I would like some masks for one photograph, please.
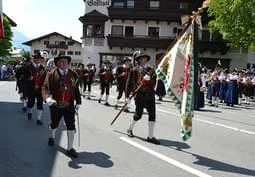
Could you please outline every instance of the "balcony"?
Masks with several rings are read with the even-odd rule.
[[[128,37],[120,36],[108,35],[107,37],[109,48],[116,47],[125,48],[123,47],[132,48],[146,48],[163,49],[167,49],[168,47],[175,38],[167,37],[152,38],[147,36],[140,36]],[[199,49],[201,53],[206,51],[210,51],[213,54],[217,52],[219,52],[223,55],[227,53],[229,49],[226,42],[218,41],[200,41],[200,45]]]
[[[206,51],[210,51],[213,54],[217,53],[215,52],[219,52],[223,55],[227,53],[229,49],[229,47],[228,47],[226,42],[220,41],[200,41],[200,51],[201,53]]]
[[[177,22],[180,22],[180,17],[185,14],[189,14],[192,12],[189,10],[180,10],[158,9],[138,8],[131,9],[129,8],[117,8],[109,7],[109,18],[112,20],[116,19],[129,20],[143,20],[147,21],[151,20],[158,21]]]
[[[47,43],[46,48],[53,49],[67,49],[68,47],[68,45],[64,44],[48,44]]]
[[[165,37],[153,38],[146,36],[138,36],[128,37],[120,36],[108,35],[107,37],[109,48],[116,47],[125,48],[123,47],[132,48],[148,48],[163,49],[167,49],[167,48],[174,39],[175,38]]]

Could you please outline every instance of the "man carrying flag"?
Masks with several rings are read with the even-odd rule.
[[[127,99],[126,100],[127,103],[130,103],[130,99],[129,97],[132,91],[133,92],[141,83],[142,85],[141,87],[138,91],[135,97],[135,103],[136,107],[135,109],[135,113],[131,121],[131,123],[127,131],[127,135],[130,137],[134,137],[133,130],[133,128],[136,122],[142,118],[143,110],[145,108],[147,109],[149,117],[148,126],[148,134],[147,141],[154,144],[160,144],[160,141],[153,136],[155,123],[156,119],[155,93],[154,89],[156,81],[156,76],[153,71],[153,73],[151,73],[151,69],[150,67],[146,67],[147,62],[150,60],[150,56],[140,52],[141,51],[136,51],[133,55],[134,65],[134,67],[136,62],[139,65],[131,69],[127,80],[126,85],[125,95]]]

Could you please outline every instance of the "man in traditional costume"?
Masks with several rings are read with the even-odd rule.
[[[126,83],[128,76],[128,74],[131,68],[131,58],[129,57],[125,57],[123,60],[123,64],[118,66],[116,70],[115,79],[116,77],[117,83],[117,88],[118,94],[115,106],[115,109],[119,108],[118,107],[118,105],[122,96],[125,91]],[[123,111],[128,112],[129,112],[129,110],[127,108]]]
[[[28,98],[27,107],[27,116],[28,120],[31,120],[32,118],[32,109],[34,106],[36,100],[37,106],[37,121],[36,121],[38,125],[42,125],[43,124],[42,120],[43,102],[42,94],[41,93],[42,87],[46,73],[46,71],[44,67],[41,64],[44,59],[40,54],[37,54],[33,56],[33,62],[26,67],[25,81],[26,85],[26,93]]]
[[[51,122],[50,127],[50,134],[48,142],[49,147],[54,145],[55,133],[60,121],[63,115],[67,130],[67,135],[68,143],[66,153],[69,156],[74,158],[78,157],[78,153],[76,151],[73,147],[74,136],[75,132],[75,112],[80,108],[81,102],[81,97],[79,89],[77,73],[69,69],[68,70],[68,66],[71,61],[71,57],[67,56],[59,56],[54,58],[54,62],[57,68],[47,74],[47,76],[43,85],[42,92],[43,97],[46,102],[50,107]]]
[[[127,131],[127,135],[130,137],[134,137],[133,130],[133,128],[136,122],[142,118],[143,110],[145,108],[147,109],[149,117],[148,128],[148,134],[147,141],[154,144],[160,144],[160,141],[154,137],[153,132],[154,134],[154,129],[156,118],[155,96],[155,92],[154,89],[156,81],[156,77],[155,73],[151,71],[150,67],[145,66],[150,59],[150,56],[140,52],[141,51],[136,51],[133,56],[134,62],[137,62],[138,66],[135,67],[131,69],[128,78],[126,85],[126,89],[125,94],[127,99],[126,100],[127,103],[131,103],[129,97],[131,93],[132,92],[137,88],[139,84],[142,84],[142,86],[137,93],[135,97],[135,104],[136,106],[134,115],[130,125]]]

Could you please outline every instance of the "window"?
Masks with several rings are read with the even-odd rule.
[[[75,43],[72,41],[68,41],[68,44],[67,42],[68,46],[71,46]]]
[[[134,8],[134,0],[127,0],[127,8]]]
[[[123,26],[113,25],[112,27],[111,34],[114,36],[123,36]]]
[[[49,41],[44,41],[44,45],[48,45],[49,43]]]
[[[149,3],[149,8],[154,9],[158,9],[160,6],[160,1],[158,0],[150,0]]]
[[[209,30],[202,30],[202,41],[210,41],[210,34]]]
[[[247,63],[247,69],[250,69],[251,65],[250,63]]]
[[[85,33],[85,37],[103,37],[104,35],[104,28],[102,24],[90,24],[86,25]]]
[[[67,51],[67,55],[73,55],[74,52],[72,51]]]
[[[95,36],[102,36],[102,29],[101,25],[97,24],[95,26]]]
[[[34,50],[34,54],[36,54],[40,53],[40,50]]]
[[[55,41],[55,45],[59,45],[60,43],[60,41]]]
[[[59,51],[59,55],[65,55],[65,51]]]
[[[126,26],[125,29],[125,36],[128,37],[133,37],[134,33],[134,27],[132,26]]]
[[[92,34],[93,30],[93,25],[87,25],[86,30],[86,37],[92,37],[92,36],[93,32]]]
[[[148,36],[151,37],[158,38],[159,36],[159,27],[149,27],[148,32]]]
[[[75,51],[75,55],[81,55],[81,52],[79,51]]]
[[[63,46],[64,45],[67,43],[64,41],[60,41],[60,43],[59,44]]]
[[[180,9],[188,9],[188,2],[180,2]]]
[[[255,63],[252,64],[252,69],[254,69],[255,67]]]
[[[124,4],[124,0],[115,0],[117,1],[113,2],[113,7],[116,8],[123,8],[125,3]]]

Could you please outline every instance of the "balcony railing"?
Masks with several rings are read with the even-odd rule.
[[[169,10],[161,9],[161,10],[141,8],[141,9],[136,8],[132,9],[128,8],[117,8],[109,7],[109,18],[112,19],[134,20],[148,20],[169,21],[169,22],[173,21],[180,22],[180,17],[185,14],[190,14],[190,11],[186,10],[181,10],[183,11],[177,10]]]
[[[128,37],[122,36],[108,35],[107,37],[109,48],[116,47],[125,48],[123,47],[132,48],[146,48],[163,49],[167,49],[168,47],[175,38],[171,37],[164,37],[154,38],[146,36],[138,36]],[[226,42],[216,41],[200,41],[200,46],[199,48],[200,52],[210,51],[210,52],[214,53],[219,52],[222,54],[226,54],[229,49]]]
[[[64,44],[48,44],[47,43],[46,48],[53,49],[53,48],[56,49],[67,49],[68,47],[68,45]]]
[[[199,46],[200,52],[211,51],[209,52],[213,53],[219,52],[224,55],[225,54],[228,52],[229,48],[227,45],[227,43],[222,41],[200,41],[200,48]]]
[[[143,36],[136,36],[130,37],[120,36],[108,35],[107,40],[108,38],[108,44],[110,48],[115,47],[119,47],[124,48],[122,47],[135,48],[149,48],[162,49],[166,49],[174,39],[174,38],[167,37],[151,38],[153,37]]]

